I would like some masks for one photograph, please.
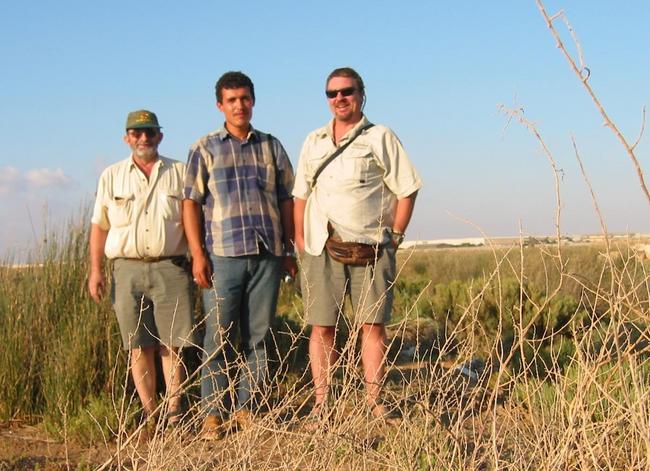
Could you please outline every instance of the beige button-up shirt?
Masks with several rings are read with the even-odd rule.
[[[181,210],[183,184],[185,173],[185,164],[165,157],[159,156],[148,179],[130,157],[106,168],[100,176],[91,222],[108,232],[105,248],[105,255],[109,258],[137,258],[185,255],[187,251],[187,242],[183,230]]]
[[[389,231],[392,227],[397,199],[405,198],[421,188],[422,182],[396,135],[388,127],[376,125],[361,134],[338,156],[324,169],[313,187],[313,176],[325,159],[335,151],[333,121],[307,135],[301,151],[292,196],[306,200],[304,223],[305,251],[316,256],[321,254],[328,236],[327,222],[329,221],[342,240],[369,243],[385,243],[389,241]],[[344,144],[369,122],[365,117],[339,141],[339,146]]]

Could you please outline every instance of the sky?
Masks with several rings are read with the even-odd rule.
[[[500,106],[523,110],[525,118],[534,123],[561,171],[561,233],[568,235],[600,232],[599,221],[572,147],[574,137],[609,232],[650,233],[650,209],[628,155],[609,129],[554,42],[534,0],[472,1],[367,1],[293,2],[284,0],[236,2],[210,1],[105,2],[36,0],[32,2],[4,2],[0,16],[0,208],[0,255],[20,256],[42,241],[44,229],[61,230],[88,215],[99,173],[106,166],[129,156],[122,138],[127,112],[145,107],[157,113],[164,130],[160,153],[185,162],[190,144],[224,123],[215,105],[214,84],[223,72],[240,69],[252,78],[257,94],[252,125],[281,139],[295,167],[305,135],[331,119],[324,93],[326,75],[335,67],[352,66],[363,76],[367,94],[366,115],[372,122],[387,125],[398,135],[424,182],[406,238],[412,240],[490,236],[555,234],[555,184],[551,167],[533,133],[498,110]],[[564,10],[581,44],[590,83],[610,116],[630,142],[637,140],[650,96],[650,5],[646,1],[545,1],[549,15]],[[635,149],[642,168],[648,169],[649,138],[646,134]],[[555,23],[573,53],[577,52],[563,23]]]

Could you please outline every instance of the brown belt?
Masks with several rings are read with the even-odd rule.
[[[125,260],[138,261],[146,263],[154,263],[163,261],[168,260],[183,260],[187,257],[183,256],[170,256],[154,257],[150,257],[147,256],[139,258],[132,258],[120,257],[119,259]]]

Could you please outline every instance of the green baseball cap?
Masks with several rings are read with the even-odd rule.
[[[126,129],[132,129],[155,128],[160,129],[161,127],[158,122],[157,116],[153,112],[143,109],[130,112],[128,115],[126,123]]]

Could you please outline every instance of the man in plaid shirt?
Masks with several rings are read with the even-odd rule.
[[[220,439],[233,423],[242,428],[250,424],[256,394],[264,384],[267,373],[265,341],[276,309],[279,285],[283,270],[294,276],[297,272],[293,246],[294,235],[292,190],[294,177],[292,166],[282,145],[277,139],[252,127],[250,123],[255,102],[254,86],[250,78],[240,72],[227,72],[216,83],[217,108],[224,114],[225,123],[223,127],[199,139],[190,149],[185,180],[183,209],[183,221],[192,257],[192,269],[195,282],[202,288],[206,327],[201,385],[202,400],[206,416],[201,434],[204,439]],[[228,370],[237,365],[236,397],[230,397]],[[238,331],[240,340],[239,349],[234,346]]]

